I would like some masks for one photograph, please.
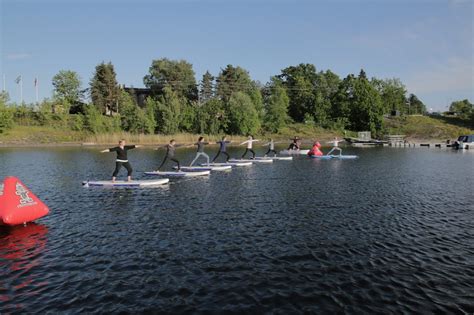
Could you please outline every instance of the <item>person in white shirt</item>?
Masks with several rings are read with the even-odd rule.
[[[338,139],[336,136],[333,141],[328,142],[326,143],[333,144],[333,148],[327,153],[327,155],[331,155],[331,153],[337,150],[341,156],[342,152],[341,148],[338,147],[338,144],[344,140],[338,140]]]
[[[242,142],[240,145],[248,144],[247,145],[247,147],[245,151],[241,157],[242,160],[248,152],[251,152],[253,156],[252,155],[252,159],[255,159],[255,153],[252,148],[253,148],[253,142],[261,141],[259,140],[253,139],[253,136],[249,136],[247,141]]]

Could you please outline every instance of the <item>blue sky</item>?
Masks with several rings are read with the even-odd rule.
[[[34,78],[39,77],[40,98],[52,96],[51,78],[61,69],[73,70],[79,73],[86,88],[96,65],[102,61],[110,61],[115,65],[119,83],[141,87],[152,60],[164,57],[172,59],[184,59],[192,63],[198,80],[207,69],[215,76],[227,64],[238,65],[248,70],[253,78],[264,83],[283,68],[300,63],[313,63],[318,70],[330,69],[342,77],[365,69],[369,77],[400,78],[410,92],[417,94],[430,109],[444,110],[450,101],[467,98],[474,102],[473,0],[337,0],[333,1],[249,0],[234,1],[203,0],[148,1],[76,0],[0,0],[0,42],[1,54],[0,73],[6,75],[6,87],[13,101],[19,101],[19,90],[14,81],[18,75],[22,75],[25,102],[34,102]]]

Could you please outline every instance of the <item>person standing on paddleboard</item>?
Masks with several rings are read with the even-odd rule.
[[[274,153],[274,157],[275,155],[276,157],[277,153],[275,150],[274,145],[275,143],[273,139],[271,138],[270,138],[268,143],[264,144],[265,145],[263,146],[268,145],[268,149],[264,156],[265,157],[267,157],[268,154],[272,152]]]
[[[289,146],[287,150],[300,150],[300,146],[301,140],[297,137],[296,136],[293,140],[293,141]]]
[[[328,143],[333,144],[333,148],[327,153],[327,155],[331,155],[332,152],[337,150],[339,153],[340,156],[342,153],[342,149],[338,147],[339,142],[341,142],[344,140],[338,140],[338,139],[336,136],[333,141],[328,142]]]
[[[176,163],[177,163],[177,170],[180,171],[180,163],[175,157],[175,152],[176,148],[175,143],[176,143],[174,139],[173,139],[165,146],[167,150],[166,154],[161,164],[157,169],[159,172],[168,159]]]
[[[212,161],[213,163],[219,157],[221,153],[226,156],[226,162],[228,162],[230,158],[229,154],[226,151],[227,144],[231,143],[231,141],[227,141],[226,138],[227,140],[226,136],[223,136],[221,141],[217,141],[216,143],[220,145],[219,151],[218,152]]]
[[[125,140],[121,139],[118,146],[100,151],[101,153],[112,152],[116,152],[117,154],[116,162],[116,166],[112,176],[112,182],[115,182],[117,176],[122,166],[124,166],[127,170],[127,180],[131,182],[131,177],[133,170],[128,160],[127,152],[128,150],[140,147],[139,145],[128,145],[127,147]]]
[[[197,160],[200,156],[204,156],[207,160],[207,165],[209,165],[209,161],[210,159],[208,155],[204,152],[204,146],[210,143],[206,142],[204,142],[204,137],[200,136],[202,137],[199,137],[198,142],[193,145],[195,145],[197,146],[197,150],[196,155],[192,162],[190,164],[191,167]]]
[[[261,141],[259,140],[255,140],[254,141],[253,136],[249,136],[247,141],[242,142],[240,145],[248,144],[246,149],[241,157],[242,160],[248,152],[251,152],[253,156],[252,155],[252,159],[255,159],[255,153],[253,149],[252,150],[253,144],[253,142]]]

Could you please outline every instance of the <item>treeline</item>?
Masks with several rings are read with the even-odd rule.
[[[359,131],[370,130],[375,135],[381,135],[384,131],[383,116],[396,112],[401,115],[426,113],[425,105],[413,94],[408,95],[405,86],[397,79],[369,79],[362,69],[358,75],[350,74],[342,79],[330,70],[318,72],[313,64],[301,64],[285,68],[264,85],[250,77],[249,72],[238,66],[228,65],[215,76],[207,71],[198,83],[191,63],[181,60],[172,60],[165,58],[153,61],[143,80],[145,86],[151,90],[142,107],[138,105],[133,90],[127,92],[118,84],[114,67],[110,62],[97,65],[87,89],[83,89],[81,80],[76,72],[62,69],[52,80],[54,91],[53,98],[44,100],[39,106],[9,104],[7,94],[0,97],[0,131],[7,129],[15,122],[21,124],[46,124],[97,133],[123,130],[138,133],[157,133],[172,134],[178,132],[186,132],[212,134],[254,134],[262,132],[276,133],[289,123],[305,123],[333,129]]]

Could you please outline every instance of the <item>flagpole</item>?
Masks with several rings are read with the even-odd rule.
[[[23,103],[23,79],[21,76],[20,81],[20,105],[24,104]]]
[[[37,105],[39,101],[38,98],[38,89],[39,81],[37,76],[35,79],[35,80],[36,100]]]

